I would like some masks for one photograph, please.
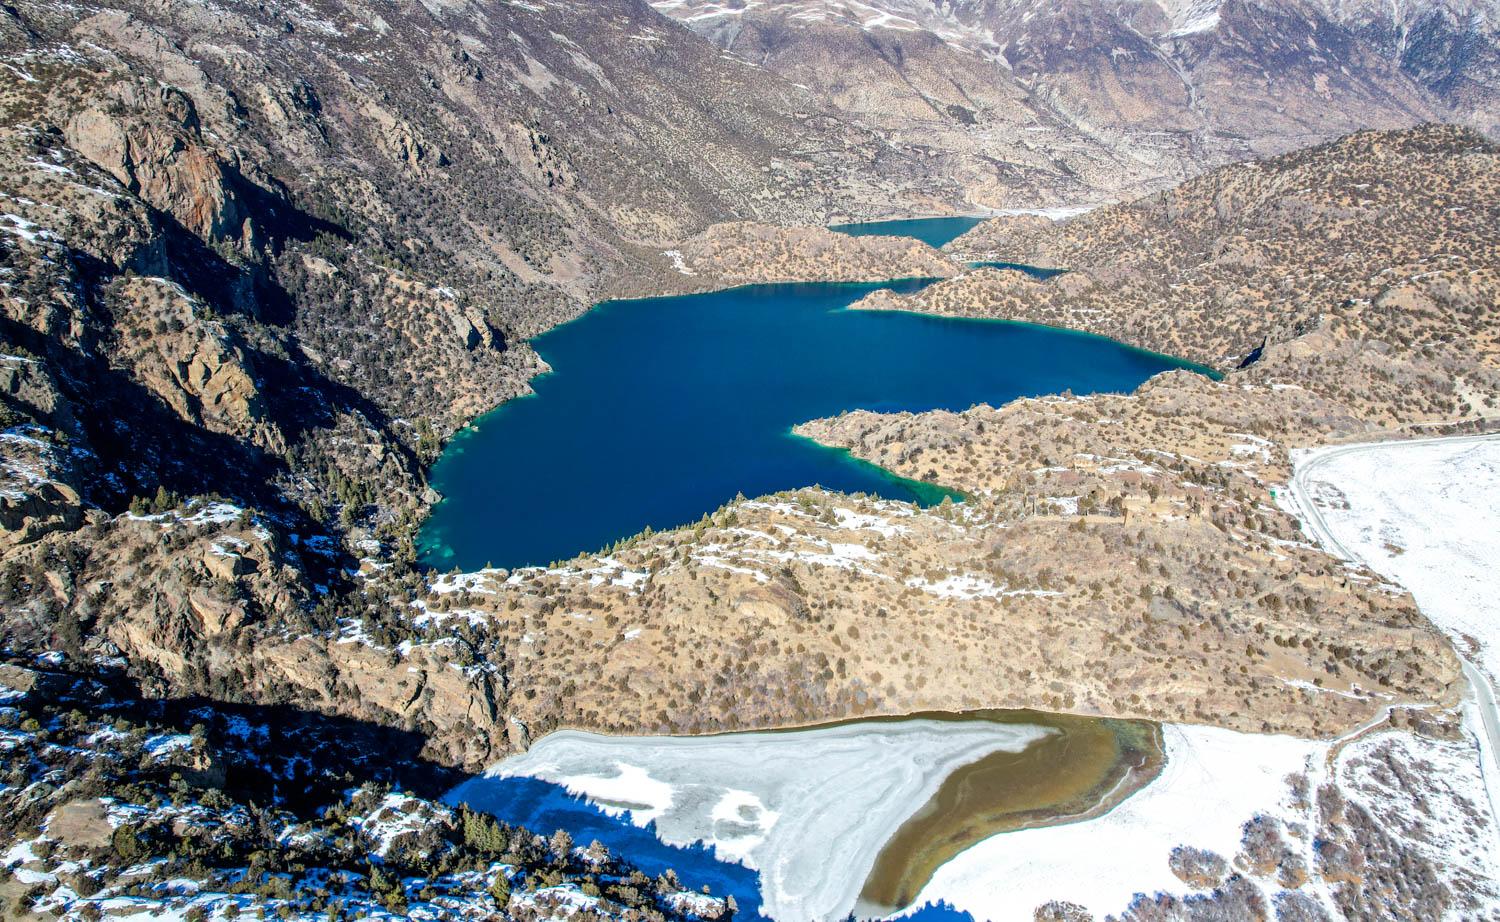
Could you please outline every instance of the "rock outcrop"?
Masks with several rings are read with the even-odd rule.
[[[182,420],[205,429],[245,438],[270,449],[282,446],[281,435],[268,420],[265,403],[260,394],[253,363],[237,336],[223,323],[205,317],[209,309],[175,283],[163,278],[139,277],[123,280],[115,293],[125,312],[116,327],[120,337],[120,357],[129,364],[131,373]]]
[[[236,189],[229,170],[203,141],[191,98],[173,87],[159,87],[154,94],[139,84],[121,83],[113,88],[116,98],[75,113],[64,128],[68,143],[84,157],[108,171],[122,185],[155,208],[172,216],[191,232],[205,239],[220,239],[253,244],[255,236],[250,210]],[[108,110],[133,113],[135,117],[112,114]]]

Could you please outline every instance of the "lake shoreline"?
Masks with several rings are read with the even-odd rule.
[[[1190,370],[1216,381],[1223,380],[1224,373],[1216,368],[1166,353],[1156,351],[1100,333],[1085,329],[1003,317],[975,317],[941,314],[906,308],[870,306],[860,306],[860,302],[855,302],[844,309],[853,312],[863,312],[893,314],[924,318],[962,321],[968,323],[986,323],[1010,325],[1105,341],[1151,358],[1170,362],[1182,369]]]
[[[1167,760],[1160,723],[1031,711],[969,711],[974,719],[1035,722],[1059,730],[1017,754],[997,753],[954,771],[930,800],[886,843],[861,891],[858,916],[884,917],[910,911],[936,871],[967,849],[995,835],[1089,821],[1106,814],[1159,777]]]
[[[955,410],[1052,393],[1128,392],[1159,372],[1186,366],[1180,361],[1095,335],[1025,324],[846,309],[874,292],[914,293],[933,283],[923,278],[872,282],[750,284],[706,295],[608,301],[531,342],[550,370],[532,379],[529,398],[508,401],[464,428],[432,468],[430,483],[440,497],[417,536],[423,562],[435,569],[536,566],[563,561],[654,531],[690,525],[738,495],[757,496],[813,485],[847,495],[864,494],[927,505],[963,495],[925,478],[902,477],[800,436],[799,425],[847,410]],[[524,531],[506,524],[525,521]]]
[[[760,287],[803,286],[878,286],[877,291],[918,284],[924,287],[943,280],[941,276],[916,275],[829,282],[816,279],[725,284],[721,281],[681,286],[663,284],[661,292],[602,299],[575,316],[524,340],[535,351],[542,368],[523,383],[524,391],[468,419],[439,443],[437,456],[425,468],[424,506],[412,537],[417,566],[427,572],[439,572],[452,566],[434,557],[448,557],[448,546],[431,540],[429,525],[450,496],[436,481],[438,468],[461,444],[477,435],[489,419],[528,398],[536,398],[538,385],[558,373],[554,365],[536,346],[538,341],[573,326],[612,305],[654,301],[660,298],[737,293]],[[1008,213],[1004,210],[989,209],[987,213],[944,215],[831,225],[829,229],[842,233],[842,228],[859,227],[873,228],[866,236],[882,236],[874,227],[891,224],[959,222],[967,226],[947,234],[939,243],[946,244],[985,219]],[[944,486],[911,479],[877,468],[884,478],[904,485],[916,496],[931,491],[937,503],[944,494],[962,501],[964,493]],[[1156,360],[1180,361],[1171,356],[1101,337]],[[1013,268],[1033,275],[1054,271],[1016,264]],[[791,435],[804,439],[796,428],[817,417],[793,422],[788,428]],[[575,548],[572,553],[551,562],[590,553],[589,549]],[[657,530],[692,524],[692,519],[672,525],[651,526]],[[1043,329],[1083,333],[1087,331],[1037,325]],[[626,541],[642,532],[620,535],[615,541]],[[838,447],[811,441],[818,447],[838,451]],[[848,454],[849,464],[864,463]],[[914,316],[942,316],[913,311]],[[956,263],[961,274],[966,271],[961,263]],[[675,277],[664,273],[662,281]],[[541,566],[540,560],[526,565]]]

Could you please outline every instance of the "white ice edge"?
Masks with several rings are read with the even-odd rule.
[[[723,859],[738,861],[760,872],[764,914],[784,921],[844,918],[852,909],[880,850],[907,818],[928,801],[951,771],[996,751],[1019,751],[1052,730],[1039,726],[973,721],[914,720],[866,721],[794,731],[741,733],[701,737],[612,737],[572,730],[554,731],[529,750],[491,767],[485,777],[532,777],[558,784],[605,807],[633,804],[631,819],[640,826],[654,820],[658,837],[672,845],[706,843]],[[449,801],[475,794],[486,778],[478,778],[451,792]]]

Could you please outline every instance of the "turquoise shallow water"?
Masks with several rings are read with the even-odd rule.
[[[658,529],[692,522],[741,493],[752,496],[817,484],[833,489],[931,503],[942,495],[789,433],[796,423],[857,408],[886,411],[966,408],[981,401],[996,404],[1021,396],[1062,392],[1126,391],[1177,362],[1097,337],[1022,324],[846,310],[846,306],[879,286],[912,292],[927,282],[907,281],[882,285],[829,283],[750,286],[709,294],[606,303],[533,341],[554,372],[534,380],[535,395],[510,401],[455,437],[433,469],[432,482],[443,496],[418,537],[424,562],[439,568],[543,564],[603,547],[649,526]]]
[[[1037,279],[1046,279],[1060,274],[1065,270],[1050,268],[1041,268],[1017,263],[1000,261],[977,261],[966,263],[970,269],[987,268],[1006,269],[1023,272]]]
[[[927,218],[832,225],[829,229],[852,236],[911,236],[934,247],[940,247],[981,223],[985,218],[977,216]]]

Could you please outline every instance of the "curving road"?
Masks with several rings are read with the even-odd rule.
[[[1369,564],[1339,541],[1314,502],[1307,484],[1308,475],[1330,460],[1347,455],[1375,450],[1389,451],[1394,448],[1441,443],[1480,443],[1500,439],[1500,434],[1469,436],[1456,436],[1342,446],[1319,450],[1296,468],[1288,489],[1303,520],[1313,535],[1325,548],[1351,561]],[[1477,704],[1483,730],[1488,742],[1489,766],[1481,754],[1481,768],[1487,776],[1500,771],[1500,713],[1497,709],[1495,690],[1488,676],[1460,653],[1462,671],[1472,690]],[[1496,805],[1492,803],[1491,808],[1494,813]],[[1495,814],[1500,821],[1500,811]]]

